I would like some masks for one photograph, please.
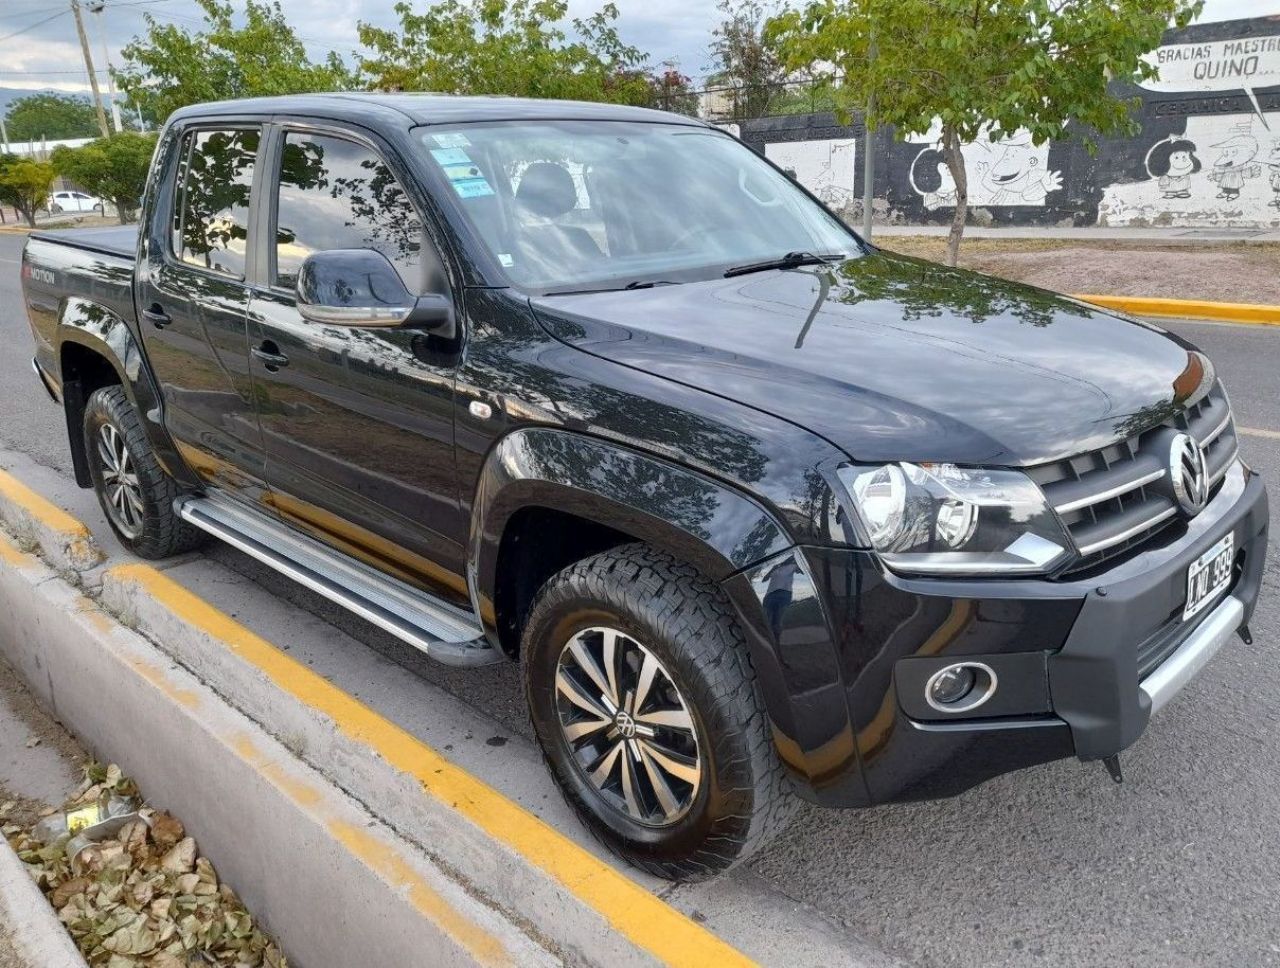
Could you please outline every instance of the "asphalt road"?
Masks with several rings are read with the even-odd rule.
[[[1254,646],[1233,641],[1159,717],[1123,759],[1126,782],[1117,788],[1098,765],[1064,761],[1000,778],[953,800],[850,812],[804,810],[792,830],[753,863],[757,873],[790,898],[806,902],[908,964],[924,966],[1280,966],[1280,552],[1274,528],[1262,602],[1253,621]],[[1233,399],[1245,459],[1273,482],[1280,474],[1280,329],[1179,322],[1169,327],[1197,342],[1215,361]],[[61,413],[47,401],[30,372],[30,341],[16,274],[22,237],[0,234],[0,448],[23,451],[44,465],[70,475]],[[226,547],[213,547],[209,556],[356,635],[519,733],[528,732],[514,670],[504,667],[467,672],[437,668],[406,647]]]

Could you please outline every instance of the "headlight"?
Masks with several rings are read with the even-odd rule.
[[[915,464],[904,462],[873,467],[844,465],[837,470],[871,545],[894,570],[919,573],[1038,574],[1047,572],[1062,561],[1073,546],[1036,484],[1018,471],[964,468],[951,464]]]

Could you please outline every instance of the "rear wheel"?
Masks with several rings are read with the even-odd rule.
[[[535,733],[562,792],[590,829],[614,852],[647,871],[671,879],[692,880],[718,873],[743,860],[786,825],[795,801],[777,756],[743,637],[719,588],[687,564],[642,545],[629,545],[586,559],[555,575],[538,595],[525,628],[522,645],[525,686]]]
[[[84,416],[84,439],[93,486],[110,525],[122,544],[141,557],[151,559],[164,558],[199,546],[204,534],[179,518],[172,508],[178,493],[176,484],[161,468],[143,431],[136,412],[120,386],[109,386],[94,391],[87,400]]]

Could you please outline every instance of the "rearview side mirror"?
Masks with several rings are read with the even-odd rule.
[[[390,260],[382,253],[372,249],[337,249],[317,252],[307,257],[299,271],[296,284],[297,308],[302,317],[311,322],[340,326],[363,328],[405,327],[418,329],[451,339],[456,335],[456,320],[452,301],[447,295],[435,293],[416,296],[409,292]]]

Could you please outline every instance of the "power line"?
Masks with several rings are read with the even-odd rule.
[[[42,25],[67,14],[69,10],[63,9],[23,28],[3,36],[0,36],[0,43],[28,32]]]

